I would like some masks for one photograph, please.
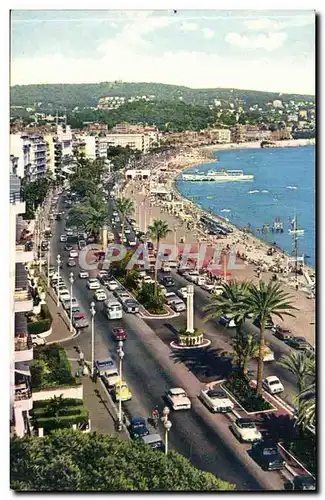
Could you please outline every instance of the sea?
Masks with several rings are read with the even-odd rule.
[[[270,243],[275,243],[288,254],[293,254],[294,248],[293,236],[289,232],[291,222],[296,216],[297,228],[304,229],[304,234],[298,237],[298,256],[305,254],[305,263],[315,268],[315,150],[315,146],[285,148],[229,150],[215,151],[216,163],[203,164],[187,169],[185,173],[199,173],[220,168],[229,169],[238,169],[255,176],[254,181],[228,182],[190,182],[177,179],[176,185],[180,193],[214,215],[227,219],[233,224],[240,228],[249,227],[254,235]],[[275,220],[283,222],[284,233],[274,233],[271,229]],[[264,225],[269,225],[268,232],[260,233]]]

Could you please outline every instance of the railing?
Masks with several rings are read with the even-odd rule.
[[[32,298],[32,296],[30,292],[26,290],[16,290],[15,293],[15,301],[20,301],[31,300]]]
[[[14,339],[15,351],[22,351],[32,349],[32,341],[30,337],[26,335],[25,337],[21,338],[16,338]]]
[[[32,395],[32,391],[30,389],[26,388],[27,389],[21,389],[15,390],[15,401],[18,401],[31,399]]]

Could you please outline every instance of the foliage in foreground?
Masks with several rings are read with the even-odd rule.
[[[236,486],[217,478],[212,474],[201,471],[192,466],[187,459],[175,452],[170,452],[168,457],[159,452],[155,452],[143,444],[134,442],[122,441],[113,436],[100,434],[93,432],[86,434],[77,431],[65,430],[59,430],[44,438],[28,437],[11,439],[11,488],[18,491],[174,491],[227,491],[234,490]]]

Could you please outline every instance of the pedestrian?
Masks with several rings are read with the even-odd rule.
[[[79,354],[79,359],[80,363],[83,363],[84,361],[84,354],[81,350]]]

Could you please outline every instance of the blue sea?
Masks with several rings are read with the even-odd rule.
[[[177,180],[176,185],[182,195],[214,214],[226,218],[235,225],[242,228],[250,225],[255,235],[271,243],[275,243],[289,254],[293,252],[293,237],[288,232],[291,222],[296,214],[297,220],[297,227],[305,230],[304,235],[299,236],[298,243],[299,256],[303,253],[307,256],[306,263],[314,267],[315,263],[315,146],[263,149],[229,150],[216,152],[216,163],[205,164],[190,168],[186,172],[205,172],[219,168],[232,169],[241,169],[246,173],[255,175],[254,181],[218,183],[214,182],[189,182]],[[284,223],[284,233],[274,233],[258,234],[257,230],[262,228],[264,224],[272,224],[277,217]]]

